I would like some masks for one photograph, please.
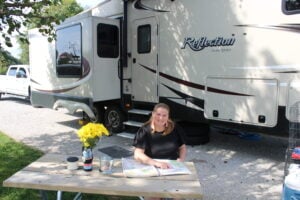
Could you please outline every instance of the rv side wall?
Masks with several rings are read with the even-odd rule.
[[[158,99],[170,101],[182,109],[197,111],[207,118],[212,120],[266,127],[275,127],[278,121],[277,116],[279,107],[287,107],[287,87],[290,80],[299,79],[299,75],[294,72],[299,70],[299,60],[296,52],[300,52],[300,45],[295,44],[300,40],[297,31],[300,14],[288,15],[282,12],[282,1],[267,0],[262,2],[258,0],[230,1],[212,1],[208,0],[200,1],[189,0],[159,1],[142,0],[133,2],[128,7],[129,24],[128,41],[129,52],[134,56],[128,60],[130,68],[125,69],[124,77],[132,78],[132,82],[124,81],[124,88],[132,94],[136,94],[135,86],[143,82],[135,76],[134,70],[140,70],[139,74],[144,74],[144,78],[155,81],[157,76],[157,93]],[[157,44],[152,44],[151,54],[155,49],[157,53],[157,66],[150,62],[144,53],[138,53],[139,44],[135,42],[138,37],[138,31],[148,24],[153,28],[157,27],[157,35],[151,35],[151,41],[157,37]],[[152,101],[141,99],[154,89],[153,82],[149,82],[140,92],[146,95],[134,95],[136,101],[144,101],[148,103]],[[213,113],[214,109],[218,111],[219,115]],[[147,57],[152,60],[156,57]]]

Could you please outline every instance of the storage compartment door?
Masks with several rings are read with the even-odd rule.
[[[231,122],[236,123],[241,123],[261,126],[272,127],[277,124],[278,100],[278,81],[274,79],[264,79],[242,78],[230,78],[208,77],[206,81],[205,110],[205,116],[209,119]]]

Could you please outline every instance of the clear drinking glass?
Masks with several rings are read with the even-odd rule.
[[[110,174],[112,173],[113,159],[113,158],[109,156],[104,155],[100,157],[100,171],[104,174]]]

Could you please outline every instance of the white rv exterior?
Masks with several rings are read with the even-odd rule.
[[[96,7],[86,12],[69,19],[57,28],[58,30],[76,24],[80,24],[82,32],[82,59],[86,59],[90,66],[90,72],[85,74],[84,62],[81,66],[82,73],[80,78],[62,78],[57,76],[55,64],[55,54],[52,49],[52,60],[40,66],[40,71],[35,73],[35,64],[31,64],[32,79],[37,83],[36,90],[32,93],[40,103],[43,95],[48,99],[56,92],[55,100],[47,106],[69,106],[82,109],[93,119],[91,107],[100,104],[104,108],[113,101],[115,106],[130,105],[132,109],[136,106],[153,105],[158,102],[166,102],[171,106],[173,116],[177,119],[201,122],[219,123],[230,126],[253,129],[257,128],[261,131],[271,132],[278,134],[287,130],[287,123],[289,119],[289,108],[300,99],[299,75],[300,63],[298,52],[300,52],[300,37],[299,33],[300,9],[295,1],[253,0],[217,0],[213,1],[207,0],[108,0],[102,2]],[[120,30],[120,54],[112,59],[98,58],[96,43],[96,28],[99,23],[115,24]],[[121,58],[123,65],[119,66]]]
[[[54,42],[48,43],[47,38],[41,35],[35,28],[29,32],[30,48],[30,64],[33,76],[31,80],[33,89],[32,100],[34,106],[43,106],[57,109],[61,107],[67,108],[72,113],[82,109],[91,119],[97,118],[96,114],[102,110],[93,104],[96,102],[113,101],[120,99],[120,80],[117,75],[118,73],[118,60],[119,54],[115,59],[106,58],[100,59],[97,55],[97,43],[91,41],[95,41],[97,36],[97,25],[103,23],[112,24],[119,29],[119,21],[91,16],[91,12],[87,12],[68,20],[63,24],[57,27],[57,40],[61,43]],[[60,65],[62,67],[57,67],[61,58],[71,56],[68,62]],[[65,72],[75,70],[80,67],[80,73],[74,72],[76,74]],[[74,65],[75,67],[70,67],[67,65]]]

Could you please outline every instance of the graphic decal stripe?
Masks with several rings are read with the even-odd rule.
[[[41,92],[54,93],[62,93],[67,92],[76,88],[80,86],[77,86],[73,87],[64,89],[56,90],[49,90],[35,89]]]
[[[205,86],[198,84],[187,81],[174,77],[171,76],[161,72],[160,71],[159,75],[167,79],[178,83],[181,84],[194,88],[202,90],[206,89],[205,88]],[[144,65],[140,64],[141,66],[150,71],[154,73],[156,73],[156,70],[154,70]]]
[[[160,76],[177,83],[182,85],[186,85],[186,86],[201,90],[205,90],[205,86],[203,85],[198,84],[187,81],[171,76],[161,72],[159,74]],[[251,95],[239,93],[228,91],[218,89],[209,87],[208,86],[207,91],[217,93],[229,95],[244,96],[254,96],[252,95]],[[154,70],[146,66],[139,63],[139,65],[148,70],[154,73],[156,73],[156,70]]]
[[[171,11],[161,10],[155,9],[145,5],[141,3],[141,0],[137,0],[134,4],[134,8],[138,9],[139,10],[145,10],[159,12],[169,12]]]
[[[88,61],[84,56],[82,60],[83,72],[82,77],[77,80],[76,82],[79,82],[88,76],[91,72],[91,70],[90,65]],[[41,92],[54,93],[62,93],[67,92],[81,86],[82,85],[78,85],[74,86],[62,89],[54,89],[50,90],[40,89],[34,88],[37,90]],[[38,85],[42,85],[40,83],[33,79],[30,79],[30,81]]]
[[[276,73],[299,73],[299,71],[297,70],[293,71],[289,71],[275,72]]]
[[[229,95],[244,96],[254,96],[252,95],[244,94],[232,92],[218,89],[209,87],[208,86],[207,91],[215,93],[219,93]]]
[[[204,109],[204,101],[203,99],[199,99],[189,95],[183,93],[170,87],[165,84],[161,84],[163,85],[170,90],[179,96],[183,99],[184,99],[189,102],[190,102],[199,107],[202,109]]]
[[[195,88],[196,89],[205,90],[205,86],[203,85],[198,84],[187,81],[173,77],[169,75],[165,74],[161,72],[160,71],[159,75],[169,80],[176,82],[180,84],[185,85],[189,87]]]
[[[49,90],[39,89],[35,88],[35,90],[42,92],[53,93],[60,93],[67,92],[76,88],[80,86],[81,85],[76,85],[78,86],[75,86],[63,89],[59,89]],[[41,84],[34,80],[35,79],[30,79],[30,81],[38,85],[42,85]]]
[[[268,29],[275,29],[280,30],[294,32],[298,32],[299,34],[300,30],[300,24],[290,24],[274,25],[259,25],[250,24],[246,25],[236,25],[234,26],[241,27],[257,28]]]

